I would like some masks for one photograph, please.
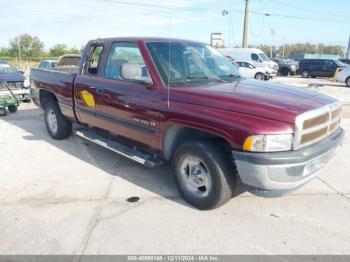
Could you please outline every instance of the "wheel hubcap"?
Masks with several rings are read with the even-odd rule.
[[[57,119],[57,118],[53,110],[51,109],[50,109],[47,115],[47,122],[50,129],[53,133],[57,133],[58,128]]]
[[[181,182],[188,193],[194,195],[198,197],[203,197],[207,196],[211,187],[211,181],[209,172],[204,162],[200,159],[192,156],[188,156],[183,159],[181,166],[180,174],[180,178]]]

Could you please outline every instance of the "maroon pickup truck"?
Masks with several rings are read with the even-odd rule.
[[[151,38],[112,38],[90,41],[86,46],[76,73],[50,70],[35,69],[31,70],[32,99],[45,110],[45,122],[49,135],[55,139],[64,139],[71,135],[73,122],[75,134],[149,167],[153,167],[171,161],[178,188],[188,202],[200,209],[212,209],[224,204],[234,195],[238,179],[250,186],[266,191],[284,191],[297,188],[316,176],[318,171],[334,156],[344,137],[344,132],[340,125],[342,110],[341,104],[330,97],[298,88],[252,80],[243,79],[229,61],[210,46],[199,42],[173,39]]]

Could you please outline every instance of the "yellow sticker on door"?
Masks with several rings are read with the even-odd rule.
[[[92,108],[95,108],[95,103],[94,96],[89,92],[85,90],[83,91],[81,91],[80,94],[85,105]]]

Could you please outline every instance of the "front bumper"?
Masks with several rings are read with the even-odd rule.
[[[12,93],[17,96],[20,101],[29,100],[31,99],[30,93],[30,89],[28,88],[20,88],[22,89],[18,89],[12,90]],[[1,94],[6,95],[11,95],[11,93],[7,90],[3,91],[1,91]]]
[[[343,129],[339,128],[336,132],[319,142],[299,150],[284,152],[258,153],[232,151],[233,156],[242,182],[250,186],[265,190],[287,190],[294,189],[304,184],[317,175],[319,170],[334,156],[341,145],[342,145],[345,133]]]

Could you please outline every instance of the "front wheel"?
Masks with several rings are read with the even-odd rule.
[[[347,87],[350,87],[350,77],[348,77],[345,82]]]
[[[224,152],[225,150],[218,147],[212,142],[204,140],[197,140],[185,142],[178,147],[174,155],[172,163],[177,185],[184,198],[191,204],[199,209],[206,210],[217,208],[229,201],[233,195],[235,183],[235,177],[236,173],[234,165],[229,156]]]
[[[7,114],[7,112],[5,107],[1,107],[0,110],[0,116],[6,116]]]
[[[263,73],[256,73],[255,77],[253,77],[257,80],[264,80],[265,77]]]
[[[288,76],[289,72],[290,71],[286,68],[283,68],[281,71],[281,75],[284,76]]]
[[[50,102],[48,102],[45,107],[45,122],[48,132],[53,139],[59,140],[67,138],[70,136],[72,129],[72,123],[65,119],[60,110],[58,103],[54,101]]]
[[[306,70],[305,69],[302,73],[302,77],[304,78],[308,78],[309,76],[309,72]]]

